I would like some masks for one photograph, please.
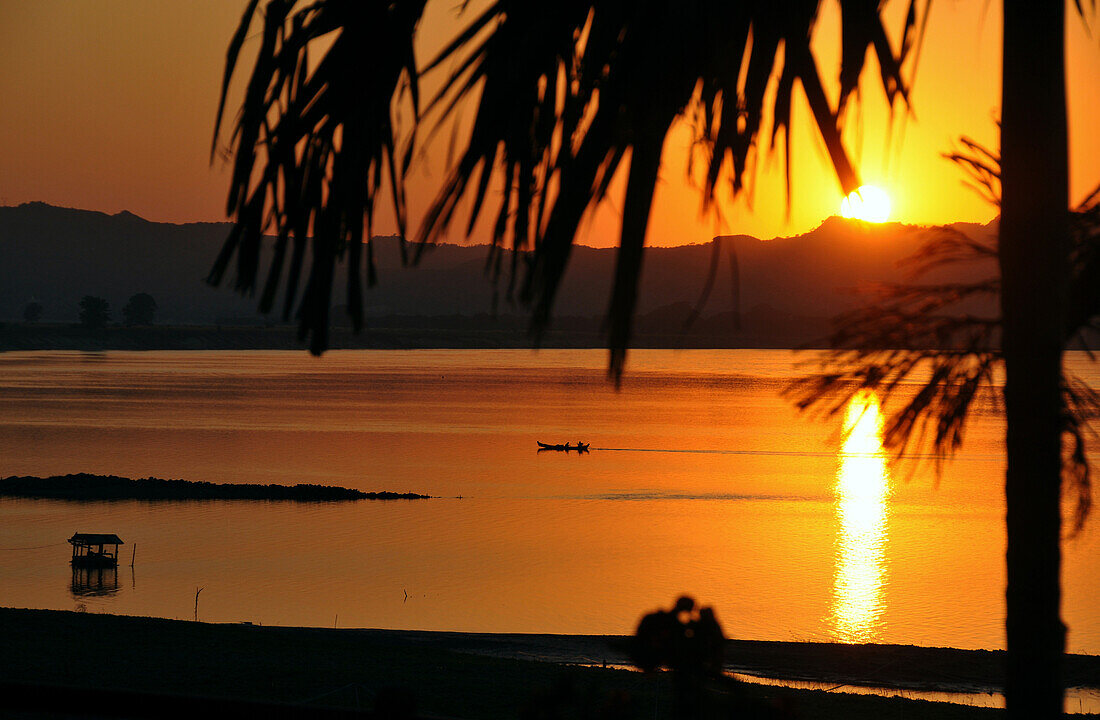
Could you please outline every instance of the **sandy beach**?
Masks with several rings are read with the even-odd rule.
[[[668,674],[649,675],[617,668],[628,663],[625,638],[606,636],[513,635],[273,627],[206,623],[43,610],[0,609],[0,677],[4,677],[7,707],[25,717],[85,715],[124,717],[190,714],[196,707],[337,717],[352,712],[397,707],[421,717],[476,718],[527,717],[577,717],[613,702],[620,717],[673,717]],[[909,688],[995,686],[1003,653],[891,646],[731,641],[727,649],[727,668],[774,677]],[[799,718],[983,718],[1000,716],[997,710],[923,701],[743,684],[738,692],[760,707],[780,708]],[[1067,669],[1072,685],[1100,679],[1100,657],[1069,656]]]

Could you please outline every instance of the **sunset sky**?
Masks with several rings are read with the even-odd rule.
[[[38,0],[34,3],[0,0],[0,185],[0,206],[34,201],[110,212],[129,210],[152,221],[223,221],[228,172],[221,159],[209,165],[210,141],[226,47],[245,3],[226,0],[193,0],[171,3],[158,0]],[[914,117],[888,135],[889,117],[873,60],[863,76],[862,133],[849,121],[848,141],[865,181],[886,189],[893,201],[893,219],[920,224],[991,220],[995,210],[961,184],[962,174],[941,156],[963,134],[995,149],[1000,89],[1000,8],[997,2],[951,2],[935,2],[913,94]],[[686,126],[670,134],[649,237],[651,245],[673,245],[704,242],[717,233],[746,233],[766,238],[806,232],[839,209],[841,193],[800,94],[794,111],[792,215],[786,222],[780,155],[761,158],[751,210],[746,199],[721,205],[724,223],[700,216],[699,193],[685,181]],[[1100,43],[1094,26],[1091,37],[1070,2],[1068,44],[1072,202],[1077,202],[1100,181],[1100,134],[1095,132],[1100,106]],[[413,170],[410,188],[412,215],[427,204],[442,174],[445,141]],[[457,25],[455,0],[436,0],[422,29],[422,61]],[[816,41],[823,74],[835,77],[837,10],[827,1]],[[614,199],[586,228],[582,243],[599,246],[614,245],[618,224]],[[907,2],[887,5],[891,31],[899,30]],[[255,51],[255,37],[245,46]]]

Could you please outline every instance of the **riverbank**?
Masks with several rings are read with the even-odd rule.
[[[9,707],[27,706],[32,717],[72,698],[100,698],[114,707],[82,707],[82,712],[111,717],[142,714],[140,707],[161,715],[168,705],[182,712],[199,698],[226,703],[277,703],[289,711],[350,710],[380,706],[415,707],[416,716],[457,718],[576,717],[593,708],[604,708],[615,717],[672,718],[670,678],[602,667],[626,661],[624,638],[593,636],[501,635],[370,630],[340,630],[232,625],[41,610],[0,609],[0,674],[14,698]],[[946,675],[983,682],[997,673],[1002,654],[943,649],[738,641],[730,644],[726,657],[736,668],[777,676],[827,679],[863,677],[873,684],[929,685]],[[976,719],[1000,717],[1000,711],[916,700],[745,685],[739,691],[747,704],[789,712],[788,717],[826,720],[832,718],[909,718]],[[1097,676],[1100,658],[1076,656],[1070,658],[1071,671]]]
[[[73,324],[0,323],[0,351],[64,351],[273,350],[305,350],[307,346],[298,336],[297,325],[203,325],[111,326],[100,328],[88,328]],[[533,344],[526,316],[495,317],[487,315],[469,317],[459,315],[436,317],[401,317],[370,319],[360,334],[343,325],[330,328],[329,349],[530,349]],[[808,331],[792,336],[760,333],[704,332],[677,326],[658,332],[637,331],[632,345],[636,348],[751,348],[796,347],[824,335],[825,326],[814,335]],[[539,348],[606,348],[607,340],[599,317],[591,318],[555,318],[555,326],[542,336]]]

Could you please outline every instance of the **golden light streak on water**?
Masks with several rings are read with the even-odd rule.
[[[882,441],[883,413],[877,396],[872,391],[862,391],[849,401],[844,420],[843,435],[835,486],[838,529],[834,575],[829,624],[837,640],[852,643],[873,641],[880,633],[884,608],[885,552],[890,476]]]

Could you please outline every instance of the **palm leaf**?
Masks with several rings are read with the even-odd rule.
[[[865,288],[867,305],[834,319],[834,331],[823,344],[831,349],[816,373],[794,381],[788,389],[800,409],[831,415],[841,411],[856,393],[869,388],[883,397],[884,403],[900,393],[902,400],[889,412],[883,442],[899,456],[915,448],[935,458],[937,468],[962,446],[967,421],[978,403],[996,404],[1001,396],[993,391],[993,376],[1003,363],[1000,348],[1001,318],[976,316],[962,308],[976,297],[996,298],[1001,293],[997,247],[949,227],[937,229],[906,263],[912,269],[908,284]],[[1100,314],[1100,186],[1071,215],[1071,232],[1074,242],[1065,343],[1081,337]],[[1080,531],[1091,504],[1091,473],[1087,453],[1089,439],[1097,440],[1090,423],[1100,416],[1100,395],[1064,369],[1062,382],[1063,428],[1070,450],[1065,474],[1076,495],[1075,528]],[[999,205],[1000,163],[996,154],[964,137],[961,142],[965,149],[947,156],[967,172],[995,205]],[[931,271],[964,263],[985,265],[988,279],[946,283],[919,282]]]
[[[890,47],[875,0],[843,0],[841,102],[830,106],[812,52],[818,2],[809,0],[764,3],[709,0],[498,0],[464,19],[451,40],[421,68],[413,50],[425,0],[320,0],[296,9],[292,0],[251,1],[229,46],[217,123],[253,16],[264,15],[260,46],[230,143],[235,162],[227,207],[236,224],[209,276],[219,283],[235,255],[238,291],[253,292],[265,233],[273,232],[275,247],[259,305],[271,309],[280,279],[286,277],[284,317],[296,306],[301,332],[316,353],[325,348],[334,264],[348,260],[347,304],[356,328],[362,323],[362,262],[366,262],[366,286],[376,278],[369,240],[379,194],[388,191],[403,238],[407,220],[403,181],[416,146],[453,119],[457,107],[474,104],[474,123],[416,233],[417,256],[447,235],[465,199],[471,209],[462,229],[470,236],[483,213],[493,213],[487,271],[495,282],[509,268],[508,291],[532,308],[531,328],[536,344],[550,322],[555,298],[581,221],[602,201],[625,158],[629,161],[619,259],[608,310],[612,374],[621,374],[643,261],[648,216],[666,134],[676,118],[698,118],[698,141],[709,162],[701,200],[708,208],[727,177],[729,192],[742,192],[765,117],[774,117],[769,137],[788,132],[795,87],[802,88],[843,190],[854,189],[860,182],[843,144],[838,120],[845,100],[861,76],[868,48],[877,54],[886,98],[908,100],[901,68],[918,37],[916,12],[910,7],[898,52]],[[442,74],[440,90],[419,113],[419,78],[424,73]],[[398,128],[393,109],[401,102],[412,103],[414,123]],[[313,248],[309,278],[301,298],[296,297],[307,245]],[[779,94],[768,96],[769,80],[779,73]],[[503,188],[499,201],[489,201],[494,187]],[[310,73],[310,52],[319,57]],[[417,132],[431,122],[431,134]]]
[[[372,253],[362,251],[387,176],[391,199],[402,231],[405,225],[404,177],[408,165],[397,162],[400,147],[414,138],[403,139],[392,118],[393,106],[408,88],[414,116],[419,117],[416,61],[412,43],[425,1],[393,3],[322,0],[296,10],[290,0],[269,0],[263,5],[264,25],[260,47],[230,144],[235,158],[228,209],[236,224],[209,276],[209,282],[219,284],[234,253],[238,257],[236,287],[241,292],[253,292],[265,233],[274,229],[276,247],[261,298],[261,309],[270,310],[287,260],[287,246],[293,244],[286,275],[284,317],[297,305],[300,336],[310,338],[310,350],[320,354],[327,346],[328,315],[336,262],[346,258],[349,264],[346,289],[349,311],[356,327],[362,324],[363,257],[368,286],[375,278]],[[230,46],[219,109],[219,125],[227,89],[257,3],[251,3]],[[301,299],[295,297],[308,247],[312,246],[310,273]],[[329,44],[310,73],[309,48]]]

